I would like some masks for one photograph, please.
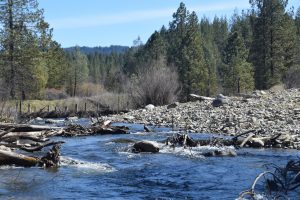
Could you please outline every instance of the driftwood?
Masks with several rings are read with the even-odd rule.
[[[242,192],[239,196],[239,199],[243,199],[246,197],[251,197],[251,199],[256,199],[257,195],[262,193],[266,195],[266,199],[290,199],[287,195],[300,187],[300,160],[296,161],[291,159],[284,167],[280,167],[273,164],[266,165],[268,170],[259,174],[255,179],[250,189]],[[265,187],[259,187],[261,188],[265,188],[265,191],[261,191],[256,187],[260,180]]]
[[[1,123],[0,127],[3,131],[0,134],[0,145],[4,147],[0,151],[0,165],[13,165],[27,167],[37,166],[50,167],[58,166],[60,144],[65,143],[61,141],[56,142],[52,141],[45,137],[45,133],[49,134],[53,129],[58,131],[55,127],[43,126],[30,125],[24,124],[5,124]],[[26,155],[19,152],[17,153],[11,150],[13,149],[17,149],[28,152],[32,152],[39,151],[48,146],[53,146],[51,150],[47,154],[47,155],[41,158]]]
[[[4,130],[13,129],[13,130],[9,132],[26,132],[41,131],[57,129],[62,129],[59,127],[54,127],[46,126],[36,125],[20,124],[16,124],[0,123],[0,129]]]
[[[27,167],[32,167],[36,166],[45,167],[57,167],[59,163],[60,150],[60,146],[58,145],[54,145],[53,147],[44,157],[40,158],[28,156],[10,151],[8,151],[0,150],[0,165],[11,165]]]
[[[152,132],[150,128],[144,124],[144,131],[147,132]]]
[[[190,94],[189,96],[192,101],[198,101],[196,100],[203,101],[205,100],[212,101],[214,98],[203,96],[202,96],[194,94]]]
[[[67,137],[78,136],[82,136],[97,135],[116,134],[128,134],[129,132],[129,131],[128,127],[122,126],[109,126],[109,124],[105,125],[100,125],[92,126],[91,128],[87,128],[80,125],[70,125],[60,133],[56,135],[61,136]]]
[[[0,150],[0,164],[3,165],[12,165],[28,167],[37,166],[38,162],[39,164],[39,159],[34,157],[27,156],[13,152],[10,151],[6,151]]]
[[[251,130],[244,133],[238,135],[232,138],[226,139],[218,137],[219,138],[205,139],[195,140],[191,138],[186,134],[177,134],[173,136],[168,138],[165,142],[167,145],[176,146],[190,147],[201,146],[208,146],[206,145],[215,146],[233,146],[237,148],[247,147],[258,148],[263,148],[276,147],[277,144],[283,144],[282,142],[278,141],[279,136],[281,135],[277,135],[273,137],[262,137],[258,135],[257,136],[258,131],[252,130]],[[247,136],[244,139],[243,136]]]

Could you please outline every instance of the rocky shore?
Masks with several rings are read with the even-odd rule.
[[[146,106],[145,109],[134,110],[124,114],[116,115],[112,115],[108,117],[114,121],[132,123],[142,123],[148,125],[165,126],[180,130],[188,130],[189,132],[204,133],[211,133],[234,136],[254,129],[260,137],[273,137],[278,136],[279,140],[285,142],[284,146],[278,144],[277,148],[283,148],[300,149],[300,89],[289,89],[291,90],[269,91],[256,91],[249,95],[241,95],[238,97],[226,97],[219,95],[216,99],[197,97],[196,95],[195,101],[186,103],[174,103],[167,106],[155,107],[151,105]]]

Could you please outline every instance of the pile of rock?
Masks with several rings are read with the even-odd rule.
[[[260,130],[261,136],[274,136],[281,134],[280,139],[284,139],[291,144],[288,148],[300,148],[300,90],[296,89],[279,91],[256,91],[249,95],[242,95],[238,97],[226,97],[223,95],[218,95],[215,99],[198,97],[198,100],[186,103],[175,103],[168,106],[154,107],[153,105],[148,106],[144,109],[135,110],[122,115],[114,115],[109,117],[115,121],[134,123],[143,123],[149,125],[155,125],[173,127],[180,129],[187,129],[191,132],[206,133],[217,133],[231,135],[236,135],[249,130]]]

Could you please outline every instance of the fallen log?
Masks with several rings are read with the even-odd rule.
[[[61,127],[54,127],[46,126],[36,125],[20,124],[14,124],[4,123],[0,123],[0,129],[4,129],[5,130],[14,128],[14,130],[10,132],[26,132],[41,131],[57,129],[61,129]]]
[[[82,136],[97,135],[116,134],[128,134],[129,132],[129,131],[128,127],[122,126],[99,126],[93,126],[90,128],[86,128],[80,125],[70,125],[60,133],[57,134],[57,136],[71,137],[76,136]]]
[[[247,138],[246,137],[240,145],[241,148],[250,140],[253,138],[254,134],[252,133],[250,134],[249,134]]]
[[[0,165],[13,165],[17,166],[30,167],[37,166],[38,162],[39,164],[39,159],[35,157],[26,156],[24,155],[9,151],[6,151],[0,150]]]
[[[11,128],[7,130],[0,133],[0,139],[9,133],[15,130],[13,129],[15,128]]]
[[[23,146],[19,147],[20,149],[25,151],[28,152],[32,152],[39,151],[46,147],[54,145],[62,144],[66,142],[62,141],[58,141],[56,142],[51,142],[45,143],[35,147],[27,147]]]
[[[49,152],[45,156],[41,158],[29,156],[13,152],[12,151],[0,150],[0,165],[10,165],[26,167],[33,167],[37,166],[42,167],[56,167],[59,165],[60,147],[59,145],[55,144]]]

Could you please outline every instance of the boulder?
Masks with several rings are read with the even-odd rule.
[[[139,141],[141,142],[136,142],[133,146],[133,152],[137,153],[144,152],[148,152],[155,153],[159,152],[159,147],[157,143],[150,141]]]
[[[237,154],[235,150],[231,149],[226,149],[222,150],[216,150],[207,152],[203,154],[206,157],[233,157],[237,156]]]
[[[132,116],[124,116],[123,119],[126,120],[134,120],[136,118]]]
[[[154,105],[150,104],[144,107],[146,108],[144,109],[148,110],[152,110],[156,107]]]
[[[225,96],[221,94],[219,94],[213,101],[212,103],[213,107],[219,107],[229,103],[229,99]]]

